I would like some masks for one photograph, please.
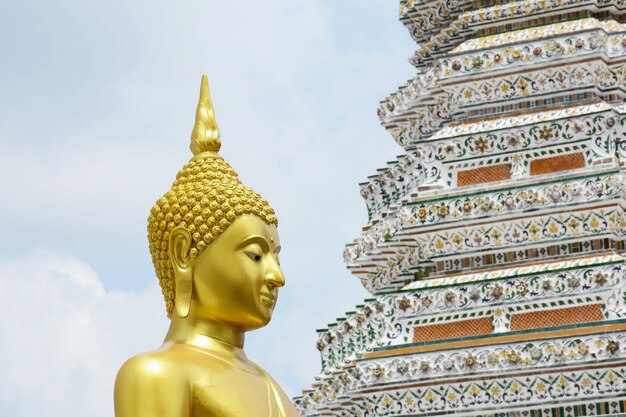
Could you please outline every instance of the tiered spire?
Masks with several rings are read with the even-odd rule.
[[[406,153],[360,185],[370,219],[362,234],[343,252],[348,268],[374,296],[318,334],[323,367],[317,384],[297,401],[305,416],[338,416],[479,415],[483,416],[612,415],[626,411],[626,340],[624,256],[626,188],[622,161],[626,155],[626,80],[626,2],[613,0],[441,1],[405,1],[401,1],[401,19],[420,47],[410,61],[417,68],[417,76],[381,103],[378,114],[382,124]]]

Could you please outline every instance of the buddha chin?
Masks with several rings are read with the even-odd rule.
[[[148,236],[152,258],[165,300],[167,313],[171,323],[163,344],[158,350],[136,356],[127,361],[119,371],[115,386],[115,413],[117,417],[298,416],[290,400],[274,380],[260,367],[248,359],[243,350],[245,332],[265,326],[269,322],[278,298],[278,291],[285,283],[279,260],[280,246],[276,215],[265,199],[242,183],[233,169],[218,153],[221,143],[208,88],[207,78],[203,75],[195,125],[192,132],[191,149],[194,156],[179,172],[170,190],[161,197],[153,207],[148,219]]]

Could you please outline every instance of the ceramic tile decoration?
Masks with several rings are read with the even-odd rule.
[[[384,100],[377,109],[380,122],[405,152],[359,185],[368,212],[368,225],[343,251],[346,266],[373,296],[318,332],[317,346],[321,356],[321,371],[312,387],[295,399],[302,416],[480,416],[485,417],[626,416],[626,178],[622,162],[626,157],[626,0],[400,0],[400,19],[419,46],[410,61],[416,67],[415,77]]]

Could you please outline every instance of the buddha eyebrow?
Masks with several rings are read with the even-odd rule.
[[[248,245],[252,243],[258,243],[265,247],[265,249],[269,250],[270,246],[268,242],[263,236],[255,235],[247,238],[237,247],[239,248],[243,248]]]

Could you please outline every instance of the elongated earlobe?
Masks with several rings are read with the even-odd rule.
[[[189,313],[193,288],[192,279],[192,270],[189,257],[189,251],[191,246],[192,240],[190,233],[183,226],[179,226],[170,231],[169,246],[169,256],[173,266],[175,282],[175,293],[174,308],[177,315],[181,318],[186,318]]]

